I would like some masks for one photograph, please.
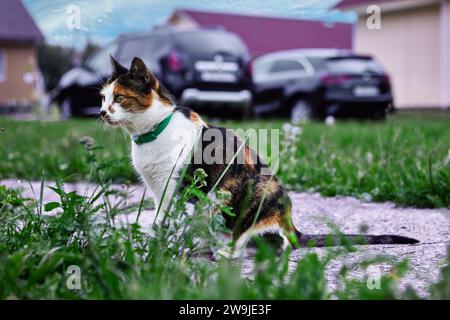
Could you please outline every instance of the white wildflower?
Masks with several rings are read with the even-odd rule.
[[[370,165],[373,161],[373,153],[369,151],[369,152],[366,153],[365,158],[366,156],[366,160]]]
[[[300,135],[302,132],[302,128],[298,126],[292,126],[291,129],[291,134],[295,136]]]
[[[363,201],[370,202],[371,202],[373,198],[371,197],[373,196],[368,193],[363,193],[363,195],[362,193],[360,197]]]
[[[363,171],[359,170],[357,174],[358,179],[362,179],[365,175],[365,173]]]
[[[326,125],[331,126],[333,126],[334,125],[336,121],[335,122],[335,117],[334,117],[330,115],[331,116],[327,116],[325,120]]]
[[[59,165],[59,169],[62,170],[66,170],[69,166],[67,163],[63,163]]]
[[[288,134],[292,126],[290,123],[284,123],[282,126],[282,128],[285,134]]]

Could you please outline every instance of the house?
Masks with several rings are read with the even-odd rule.
[[[37,82],[40,76],[36,55],[36,45],[44,40],[42,34],[33,20],[20,0],[0,0],[0,104],[0,112],[8,107],[29,106],[36,100],[36,88]]]
[[[355,10],[358,14],[358,20],[354,28],[353,47],[356,52],[374,55],[385,67],[390,74],[392,80],[395,97],[395,105],[399,108],[448,108],[450,104],[449,92],[450,88],[450,54],[449,50],[450,34],[450,7],[449,0],[343,0],[336,7],[342,10]],[[379,21],[379,28],[374,28],[371,22],[376,10],[380,10]],[[369,8],[372,4],[378,6]]]
[[[339,23],[331,24],[318,21],[282,18],[248,15],[218,13],[180,9],[175,11],[168,20],[166,25],[190,27],[223,27],[227,30],[237,34],[246,44],[252,56],[255,56],[270,52],[288,49],[305,48],[327,48],[350,49],[352,42],[351,36],[352,28],[351,24],[343,23]]]

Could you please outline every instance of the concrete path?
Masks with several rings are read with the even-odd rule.
[[[450,244],[450,209],[420,209],[399,207],[391,203],[369,203],[350,197],[336,197],[326,198],[314,193],[297,193],[290,193],[293,204],[293,216],[296,227],[304,233],[330,233],[328,226],[330,222],[336,226],[344,233],[361,233],[361,229],[372,234],[396,234],[415,238],[421,241],[418,245],[391,245],[359,246],[357,252],[347,253],[333,260],[328,267],[327,276],[330,289],[334,289],[340,285],[336,279],[336,275],[343,263],[349,265],[382,255],[391,257],[398,261],[408,258],[411,269],[399,285],[400,289],[410,284],[421,295],[426,296],[428,286],[438,280],[440,270],[446,263],[447,248]],[[38,198],[40,182],[32,182],[34,193],[27,182],[10,179],[0,181],[0,184],[12,188],[22,187],[24,197]],[[362,278],[368,275],[375,277],[390,271],[390,266],[386,264],[381,264],[366,271],[358,268],[351,273],[352,276]],[[143,186],[130,186],[118,185],[114,188],[120,189],[130,195],[129,203],[139,203],[144,190]],[[326,248],[313,248],[294,251],[291,256],[291,268],[295,268],[295,264],[305,253],[313,251],[322,256],[334,249]],[[96,186],[83,183],[66,184],[67,190],[75,190],[81,194],[89,194]],[[145,210],[141,215],[139,222],[144,226],[148,226],[153,220],[154,214],[153,210]],[[56,194],[48,188],[44,189],[44,203],[58,200]],[[244,263],[243,274],[251,277],[252,259],[246,259]],[[127,214],[128,221],[134,221],[137,214]],[[54,185],[50,182],[45,185]]]

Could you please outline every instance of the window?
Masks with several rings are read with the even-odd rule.
[[[267,74],[269,71],[272,65],[272,62],[270,61],[263,61],[255,60],[255,62],[253,64],[253,72],[256,74]]]
[[[306,60],[317,70],[321,70],[325,68],[326,64],[326,58],[320,57],[322,56],[305,56]]]
[[[381,69],[374,60],[370,59],[362,58],[355,57],[355,58],[349,57],[351,58],[343,58],[329,59],[327,63],[327,68],[331,73],[336,74],[354,74],[371,73],[378,74],[383,73]]]
[[[257,59],[253,66],[253,78],[255,82],[271,81],[275,79],[279,80],[288,79],[293,79],[310,75],[313,73],[313,67],[309,64],[307,60],[299,56],[300,57],[287,57],[265,58]]]
[[[282,72],[301,71],[305,71],[305,67],[299,61],[293,60],[276,60],[278,61],[274,61],[271,67],[269,72],[271,73]]]
[[[244,43],[236,35],[220,30],[203,30],[201,31],[194,31],[182,32],[174,34],[175,41],[183,50],[192,54],[201,56],[210,53],[217,53],[221,52],[230,53],[234,55],[242,55],[246,53],[246,48]]]
[[[134,57],[138,56],[146,62],[148,63],[151,59],[160,44],[155,36],[147,36],[143,37],[139,37],[133,38],[126,40],[122,43],[120,52],[119,61],[124,65],[129,65]]]
[[[151,71],[158,73],[159,71],[159,59],[164,49],[168,42],[163,40],[158,36],[152,35],[150,36],[142,36],[125,40],[120,43],[120,47],[118,56],[118,60],[121,64],[125,66],[130,66],[131,62],[134,57],[140,57]]]
[[[0,81],[5,81],[7,77],[7,68],[6,53],[5,51],[0,49]]]

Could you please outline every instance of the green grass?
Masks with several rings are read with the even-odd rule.
[[[93,137],[98,143],[105,146],[104,155],[115,159],[119,158],[123,159],[129,158],[128,145],[123,133],[119,131],[109,131],[101,127],[99,122],[92,120],[73,120],[62,122],[18,121],[0,118],[1,137],[0,150],[0,158],[3,159],[0,171],[0,178],[16,178],[34,180],[39,180],[43,172],[48,179],[54,179],[58,177],[70,177],[69,180],[85,180],[90,173],[90,168],[86,160],[86,155],[79,141],[86,137]],[[110,167],[110,173],[114,180],[122,182],[129,181],[136,181],[136,176],[132,168],[128,163],[123,162]]]
[[[0,186],[0,293],[0,299],[327,299],[331,298],[348,299],[389,299],[418,298],[412,288],[400,294],[397,289],[398,282],[408,269],[407,261],[397,262],[381,257],[356,264],[343,266],[338,275],[340,285],[338,289],[331,290],[327,288],[325,270],[330,261],[340,255],[356,249],[346,246],[330,251],[320,258],[316,253],[307,253],[288,271],[290,249],[279,256],[269,247],[262,244],[257,251],[251,278],[241,278],[242,265],[239,261],[221,259],[216,263],[197,255],[207,249],[214,250],[225,245],[217,235],[225,231],[224,220],[219,213],[227,211],[219,197],[214,200],[202,193],[199,188],[204,182],[205,172],[196,172],[190,183],[174,201],[173,209],[164,213],[168,216],[164,223],[155,227],[152,233],[148,233],[135,221],[123,225],[116,222],[117,215],[127,213],[127,207],[119,204],[110,207],[108,197],[115,192],[105,179],[105,165],[111,160],[98,155],[99,151],[95,145],[85,144],[89,166],[92,174],[100,182],[100,186],[93,194],[83,196],[74,192],[66,192],[62,181],[57,179],[56,184],[48,186],[60,197],[57,202],[43,203],[42,195],[37,199],[23,199],[19,192]],[[380,289],[370,290],[367,278],[357,280],[348,273],[353,270],[365,270],[368,266],[379,263],[391,264],[391,272],[379,279]],[[428,298],[450,298],[450,277],[447,267],[442,270],[442,278],[430,288]],[[186,215],[186,200],[197,198],[196,214]],[[53,209],[58,210],[58,214],[46,214]],[[95,199],[102,199],[99,205]],[[42,178],[41,185],[47,184]]]
[[[333,126],[315,122],[302,125],[303,133],[292,142],[282,141],[279,176],[288,189],[300,191],[317,191],[327,196],[342,195],[350,195],[374,201],[393,201],[400,204],[422,207],[446,207],[450,205],[450,166],[448,162],[450,143],[450,117],[448,113],[437,114],[402,114],[396,115],[381,123],[366,122],[339,121]],[[71,180],[84,180],[89,176],[90,168],[79,142],[82,137],[87,136],[93,137],[97,143],[104,146],[104,157],[114,159],[129,159],[129,140],[120,130],[112,131],[100,127],[97,121],[89,120],[72,120],[65,122],[41,122],[15,121],[0,117],[0,157],[2,161],[0,168],[0,178],[40,179],[43,171],[48,179],[54,179],[59,176],[67,177]],[[137,182],[137,177],[129,161],[110,162],[107,178],[117,182]],[[267,128],[280,129],[284,121],[227,122],[222,124],[232,128]]]

